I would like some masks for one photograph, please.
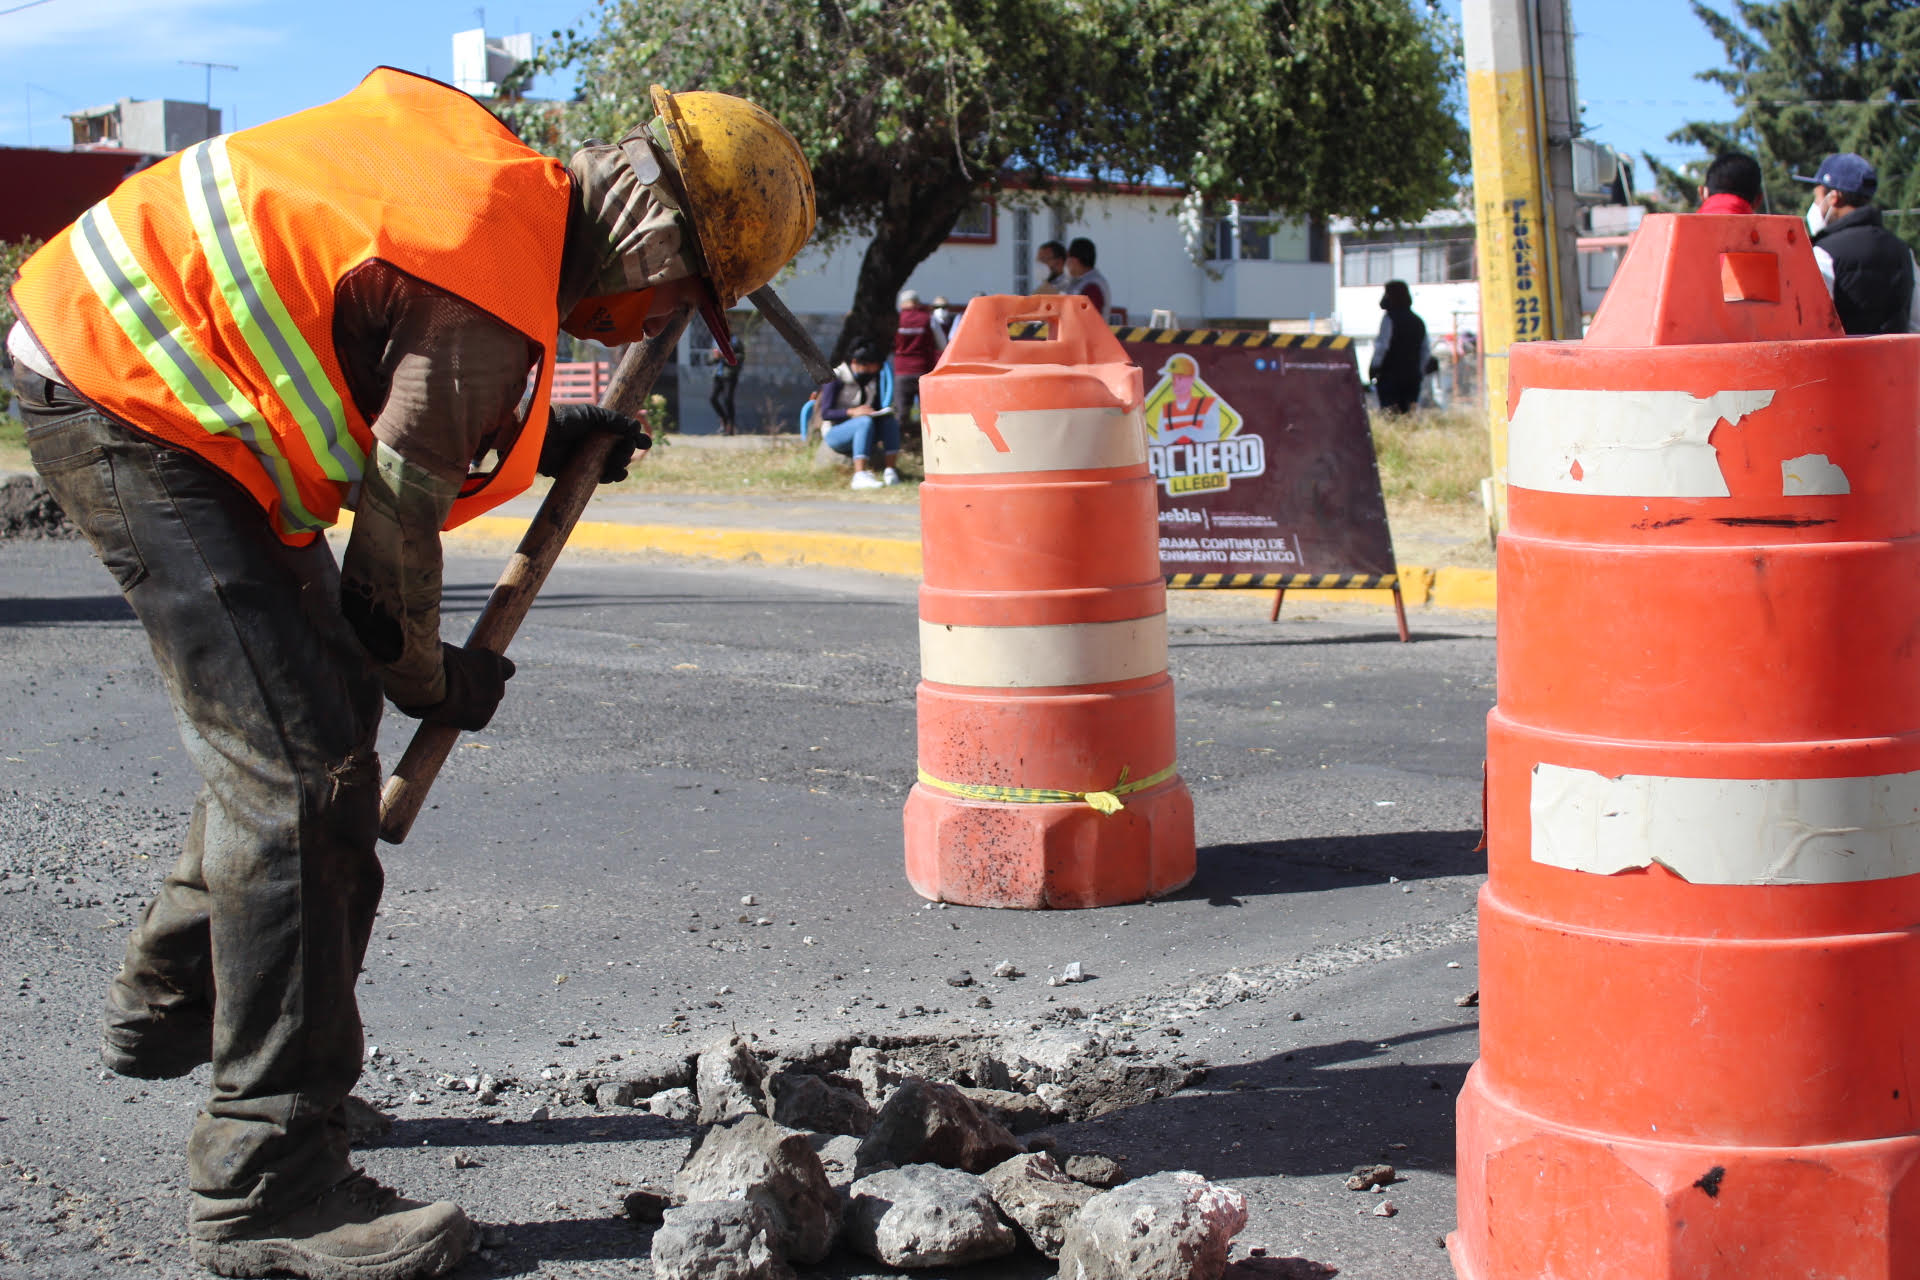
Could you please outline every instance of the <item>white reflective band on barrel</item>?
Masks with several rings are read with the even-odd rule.
[[[925,472],[930,475],[1000,474],[1023,472],[1113,468],[1143,465],[1148,457],[1144,419],[1140,412],[1109,408],[1004,411],[997,415],[990,434],[970,414],[924,413]]]
[[[1675,498],[1728,497],[1729,489],[1709,437],[1722,419],[1737,426],[1742,418],[1772,403],[1774,390],[1729,390],[1702,397],[1675,390],[1589,390],[1533,387],[1524,389],[1509,425],[1508,483],[1537,491],[1608,496]]]
[[[261,415],[208,356],[149,277],[116,225],[104,200],[78,218],[68,239],[77,261],[97,297],[185,411],[210,435],[234,435],[244,442],[268,474],[281,500],[280,523],[289,532],[310,532],[327,526],[304,507],[290,466]]]
[[[317,358],[280,298],[251,229],[227,153],[226,138],[222,136],[195,145],[182,155],[181,176],[183,193],[201,250],[241,338],[270,380],[282,408],[299,425],[310,452],[327,478],[347,484],[357,483],[364,468],[364,454],[347,429],[344,405]]]
[[[1882,880],[1920,873],[1920,772],[1846,778],[1802,779],[1718,779],[1631,775],[1615,777],[1544,763],[1535,766],[1531,782],[1532,861],[1602,875],[1659,864],[1691,883],[1746,886],[1828,884]]]
[[[1109,622],[1030,626],[976,627],[920,621],[921,675],[927,681],[961,686],[996,688],[1042,688],[1081,685],[1127,680],[1164,672],[1167,661],[1167,632],[1164,612],[1141,618]]]

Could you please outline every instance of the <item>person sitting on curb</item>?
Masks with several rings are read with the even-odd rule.
[[[819,396],[819,415],[825,427],[824,440],[828,447],[852,458],[854,470],[850,488],[869,489],[896,484],[900,480],[895,466],[900,448],[901,427],[892,410],[880,402],[881,357],[875,344],[863,339],[855,344],[846,362],[835,368],[835,379],[822,385]],[[877,477],[868,467],[878,443],[884,471]]]

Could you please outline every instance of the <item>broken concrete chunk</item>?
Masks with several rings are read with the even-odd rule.
[[[1068,1225],[1079,1211],[1097,1192],[1068,1176],[1049,1154],[1020,1155],[989,1170],[983,1177],[999,1209],[1021,1229],[1036,1249],[1050,1259],[1059,1259]]]
[[[856,1046],[850,1050],[847,1074],[855,1080],[871,1107],[877,1109],[883,1106],[894,1090],[906,1075],[883,1051],[866,1046]]]
[[[1375,1205],[1371,1216],[1380,1217],[1394,1217],[1397,1213],[1397,1209],[1392,1201],[1384,1200]]]
[[[601,1109],[616,1107],[633,1107],[637,1101],[633,1083],[624,1081],[602,1081],[586,1086],[583,1094],[588,1100]]]
[[[851,1188],[847,1224],[847,1244],[857,1251],[892,1266],[911,1269],[972,1263],[1004,1256],[1017,1249],[1018,1236],[1001,1218],[984,1180],[971,1174],[925,1163],[872,1174],[857,1181]]]
[[[962,1093],[986,1111],[990,1116],[1017,1136],[1053,1123],[1056,1117],[1043,1099],[1035,1095],[994,1088],[970,1088],[961,1086]]]
[[[716,1124],[747,1114],[765,1114],[764,1072],[747,1041],[737,1034],[711,1046],[699,1055],[695,1070],[695,1093],[699,1106],[698,1119],[701,1124]]]
[[[873,1110],[860,1093],[834,1086],[816,1075],[784,1071],[769,1081],[774,1100],[773,1119],[794,1128],[858,1136],[867,1134],[873,1124]]]
[[[1060,1280],[1219,1280],[1225,1271],[1232,1238],[1247,1222],[1246,1198],[1236,1190],[1209,1182],[1196,1173],[1184,1171],[1146,1177],[1093,1197],[1069,1225],[1060,1258]]]
[[[979,1174],[1025,1151],[1024,1145],[955,1086],[912,1077],[902,1082],[880,1111],[860,1150],[861,1166],[935,1164]]]
[[[1018,969],[1010,960],[1003,960],[996,965],[991,974],[996,978],[1011,980],[1024,976],[1023,972]]]
[[[1124,1179],[1123,1163],[1105,1155],[1096,1153],[1069,1155],[1064,1162],[1064,1170],[1069,1177],[1088,1185],[1100,1188],[1109,1188],[1119,1185]]]
[[[734,1200],[721,1202],[702,1202],[668,1210],[652,1241],[652,1271],[656,1280],[793,1280],[794,1274],[777,1247],[773,1219],[762,1206],[749,1201]]]
[[[758,1115],[747,1115],[709,1131],[674,1180],[674,1194],[683,1204],[707,1200],[747,1199],[764,1207],[774,1219],[776,1244],[784,1255],[800,1263],[820,1262],[831,1248],[840,1225],[841,1203],[806,1135]]]
[[[858,1166],[859,1138],[847,1135],[811,1133],[807,1135],[810,1146],[815,1152],[830,1183],[836,1191],[844,1193],[856,1179],[859,1170]]]
[[[651,1187],[643,1187],[626,1194],[622,1199],[623,1211],[630,1220],[645,1224],[656,1224],[662,1221],[666,1211],[673,1206],[673,1198],[670,1192]]]
[[[647,1100],[646,1107],[649,1112],[664,1119],[679,1121],[691,1121],[697,1116],[698,1108],[691,1088],[680,1087],[660,1091]]]
[[[1392,1184],[1397,1180],[1395,1168],[1389,1164],[1355,1166],[1352,1175],[1344,1181],[1346,1188],[1353,1191],[1364,1191]]]

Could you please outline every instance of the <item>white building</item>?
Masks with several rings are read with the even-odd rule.
[[[1043,242],[1087,237],[1095,243],[1098,269],[1111,285],[1110,307],[1118,321],[1145,325],[1157,309],[1170,312],[1180,327],[1222,325],[1265,328],[1270,321],[1325,320],[1333,307],[1333,268],[1305,225],[1243,211],[1201,220],[1192,244],[1181,218],[1182,189],[1156,186],[1129,186],[1100,193],[1078,183],[1064,204],[1049,204],[1041,194],[1013,190],[975,203],[942,246],[916,269],[907,284],[928,300],[942,294],[958,305],[979,294],[1028,293],[1038,282],[1035,251]],[[856,238],[827,251],[814,246],[803,252],[777,286],[795,312],[841,318],[851,303],[867,241]]]

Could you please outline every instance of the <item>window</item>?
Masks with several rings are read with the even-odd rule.
[[[1396,278],[1411,283],[1449,283],[1475,280],[1473,233],[1462,228],[1440,228],[1425,232],[1409,231],[1347,235],[1342,240],[1340,284],[1344,287],[1381,285]]]
[[[1255,260],[1270,260],[1273,256],[1273,247],[1278,221],[1273,215],[1243,209],[1236,203],[1230,203],[1228,212],[1210,218],[1205,239],[1210,261]]]
[[[1583,287],[1590,292],[1604,292],[1610,285],[1613,277],[1624,255],[1624,246],[1605,246],[1581,252],[1579,256],[1583,272]]]
[[[976,197],[961,214],[947,237],[948,243],[992,244],[997,241],[997,205],[991,198]]]

